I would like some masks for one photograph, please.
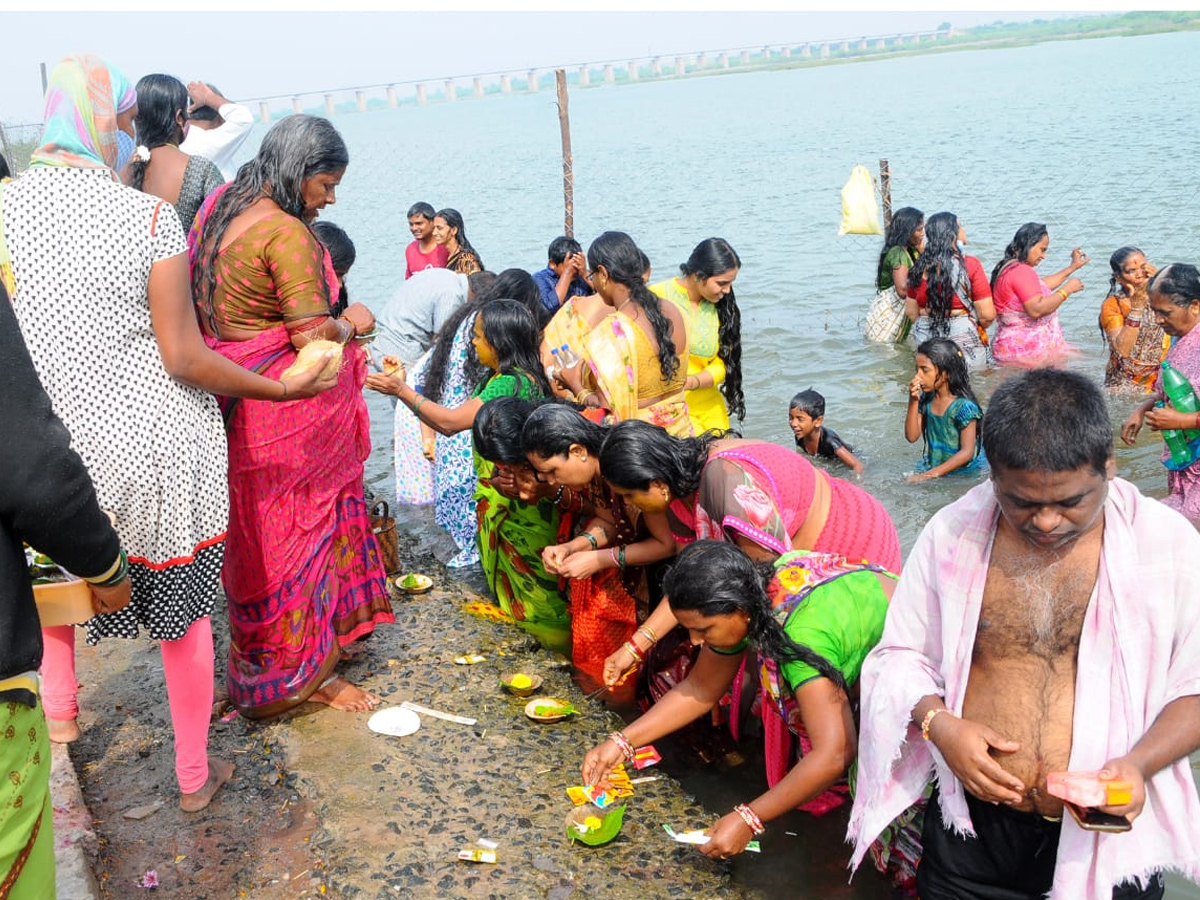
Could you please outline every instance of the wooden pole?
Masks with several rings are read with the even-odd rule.
[[[564,235],[573,238],[573,177],[569,114],[569,102],[565,69],[557,69],[555,73],[557,90],[557,99],[561,133],[563,164],[564,217]]]
[[[879,160],[880,174],[880,187],[882,199],[884,224],[885,230],[890,226],[892,215],[892,205],[889,161],[885,157]]]

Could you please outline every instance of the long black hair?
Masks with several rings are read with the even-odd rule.
[[[473,446],[482,458],[490,462],[514,465],[529,465],[522,449],[522,429],[536,406],[535,402],[512,396],[493,399],[486,402],[475,416],[472,426]]]
[[[1048,235],[1046,224],[1030,222],[1022,225],[1015,234],[1012,240],[1006,247],[1002,258],[993,269],[990,281],[991,287],[994,295],[997,280],[1001,272],[1010,264],[1014,262],[1024,262],[1030,251],[1042,238]]]
[[[229,224],[265,193],[285,212],[301,220],[304,209],[303,183],[315,175],[340,172],[348,166],[349,156],[345,143],[333,125],[323,118],[306,114],[293,114],[279,121],[266,133],[255,158],[241,166],[234,181],[216,201],[200,235],[196,263],[192,273],[192,291],[195,302],[203,309],[211,310],[216,283],[215,270],[216,257]]]
[[[899,246],[909,250],[914,232],[924,223],[924,215],[921,210],[911,207],[904,207],[894,211],[885,235],[884,244],[881,250],[877,266],[876,288],[882,290],[882,278],[884,274],[884,261],[889,251]]]
[[[536,385],[542,397],[551,395],[552,391],[541,363],[539,353],[541,335],[536,322],[527,308],[515,300],[502,298],[489,301],[478,313],[478,320],[484,338],[496,353],[498,374],[530,379]]]
[[[459,306],[444,322],[435,338],[422,389],[423,395],[435,402],[441,403],[446,379],[449,375],[450,355],[455,337],[464,320],[474,316],[485,305],[492,300],[502,298],[515,300],[527,308],[539,323],[545,309],[541,303],[539,289],[529,273],[523,269],[511,268],[503,271],[482,291],[478,292],[470,301]],[[467,359],[464,370],[469,389],[473,390],[490,374],[478,361],[472,346],[468,340]]]
[[[939,372],[945,374],[947,379],[947,389],[952,396],[969,400],[982,408],[971,387],[969,372],[962,351],[954,341],[941,337],[927,339],[917,347],[916,353],[925,355]],[[921,426],[925,457],[929,459],[929,449],[928,426],[930,417],[927,413],[922,418]],[[981,445],[982,437],[982,427],[976,427],[976,456]],[[921,399],[931,398],[931,394],[925,393]]]
[[[334,271],[344,281],[340,286],[338,296],[331,304],[331,315],[335,317],[341,316],[349,304],[348,290],[345,285],[344,278],[356,260],[356,247],[344,229],[330,221],[322,220],[312,224],[312,231],[328,252]]]
[[[567,457],[571,445],[580,445],[587,449],[589,453],[598,457],[607,434],[608,429],[588,419],[567,403],[547,402],[535,409],[525,423],[521,438],[522,449],[525,454],[536,453],[543,458],[558,456]]]
[[[486,268],[479,254],[471,244],[466,235],[464,221],[460,212],[452,208],[443,208],[435,213],[434,218],[443,218],[451,228],[455,230],[454,236],[459,246],[460,250],[467,251],[474,255],[481,269]]]
[[[644,310],[654,333],[658,348],[657,355],[662,376],[665,382],[671,382],[679,368],[680,362],[672,334],[673,330],[671,322],[662,312],[660,299],[649,290],[642,279],[645,269],[643,255],[629,235],[619,231],[606,231],[596,238],[589,247],[587,256],[588,264],[593,271],[600,266],[604,267],[609,278],[628,289],[632,300]]]
[[[600,452],[600,467],[603,477],[613,485],[626,490],[647,490],[653,480],[663,481],[676,498],[689,497],[698,490],[703,469],[708,459],[711,445],[719,437],[712,431],[698,437],[680,438],[672,436],[662,428],[637,419],[628,419],[609,428]]]
[[[718,357],[725,363],[726,377],[721,389],[731,415],[742,421],[745,415],[745,404],[742,386],[740,329],[741,316],[732,285],[725,297],[715,305],[718,317]],[[741,269],[740,258],[728,242],[721,238],[713,237],[704,240],[696,246],[686,262],[679,267],[685,277],[690,275],[702,281],[730,270]]]
[[[189,99],[186,87],[178,78],[164,74],[151,74],[142,77],[136,84],[135,91],[137,96],[138,112],[133,121],[138,145],[144,146],[150,150],[170,144],[175,146],[182,140],[182,127],[178,118],[180,114],[186,119]],[[140,160],[135,154],[129,165],[129,185],[142,191],[149,160]]]
[[[930,216],[925,225],[925,249],[909,270],[907,286],[910,295],[918,288],[923,277],[927,283],[927,309],[933,336],[945,336],[949,335],[949,319],[956,294],[962,293],[965,299],[970,297],[970,285],[963,255],[957,244],[960,222],[952,212],[940,212]]]
[[[662,590],[673,611],[686,610],[708,617],[744,612],[748,618],[748,639],[758,654],[781,664],[797,662],[809,665],[843,691],[848,691],[844,677],[824,656],[790,638],[773,615],[766,588],[774,574],[774,565],[768,562],[756,564],[736,545],[721,541],[701,540],[690,544],[681,551],[663,579]]]
[[[1118,277],[1123,274],[1122,270],[1125,262],[1132,256],[1136,254],[1144,255],[1143,251],[1133,246],[1124,246],[1114,251],[1109,260],[1111,273],[1108,292],[1109,296],[1124,297],[1128,295],[1123,285],[1119,282]]]

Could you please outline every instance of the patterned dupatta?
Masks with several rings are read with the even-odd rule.
[[[45,100],[43,145],[32,155],[31,166],[51,166],[85,168],[115,168],[117,159],[117,116],[136,105],[136,93],[126,77],[100,57],[92,54],[77,54],[64,59],[54,69],[49,79]]]
[[[682,385],[676,394],[644,408],[639,407],[637,392],[638,361],[635,330],[638,326],[623,313],[613,312],[582,339],[588,365],[617,422],[635,418],[660,426],[674,436],[692,436],[692,430]]]
[[[765,756],[768,784],[773,787],[786,775],[794,761],[792,735],[797,740],[801,758],[810,751],[812,745],[805,728],[793,693],[789,689],[775,660],[758,656],[765,744]],[[775,564],[776,572],[767,588],[773,614],[781,628],[814,590],[848,574],[867,571],[891,575],[884,568],[866,563],[852,563],[837,554],[794,551],[780,557]],[[844,778],[824,792],[798,808],[816,815],[821,815],[843,804],[848,788]],[[775,715],[767,715],[768,707]]]

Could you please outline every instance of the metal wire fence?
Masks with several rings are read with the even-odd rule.
[[[29,124],[18,124],[0,123],[0,150],[12,171],[18,173],[27,167],[31,155],[40,143],[42,128],[41,123]]]

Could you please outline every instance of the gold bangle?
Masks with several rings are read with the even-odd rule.
[[[953,716],[952,711],[946,707],[941,707],[929,710],[924,717],[921,724],[921,732],[923,740],[930,741],[930,729],[933,721],[939,713],[949,713]]]
[[[1060,288],[1055,291],[1055,293],[1059,294],[1064,302],[1067,300],[1069,295],[1064,289]]]
[[[652,646],[658,642],[658,638],[651,627],[647,625],[644,625],[638,629],[637,633],[645,636]]]

